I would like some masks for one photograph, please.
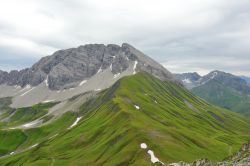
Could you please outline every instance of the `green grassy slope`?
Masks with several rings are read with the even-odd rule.
[[[250,140],[250,124],[248,120],[235,113],[213,106],[194,96],[184,88],[170,82],[163,82],[145,73],[139,73],[135,75],[123,78],[110,88],[100,93],[98,97],[91,99],[82,106],[78,116],[83,117],[77,125],[71,129],[67,129],[73,122],[76,118],[75,114],[68,113],[49,126],[21,131],[27,136],[26,140],[18,149],[24,149],[38,143],[36,147],[8,157],[0,158],[0,165],[32,165],[36,166],[43,165],[75,165],[105,165],[109,166],[116,165],[150,165],[150,158],[146,150],[140,148],[140,143],[146,143],[149,149],[153,150],[156,156],[164,163],[168,163],[180,160],[190,162],[200,158],[207,158],[213,161],[219,161],[227,157],[238,150],[242,144]],[[140,109],[136,109],[134,105],[140,106]]]
[[[220,83],[220,82],[216,80],[212,80],[207,83],[198,87],[193,88],[191,91],[196,95],[201,97],[209,102],[224,108],[232,110],[232,111],[240,113],[247,116],[250,116],[250,96],[239,92],[231,88]]]
[[[68,112],[69,113],[64,114],[61,118],[48,125],[37,128],[33,128],[24,130],[18,129],[14,129],[8,130],[4,129],[0,129],[0,156],[2,156],[10,153],[16,150],[18,151],[23,150],[24,150],[37,143],[39,143],[49,139],[62,131],[63,131],[71,125],[76,117],[77,116],[72,113]],[[0,162],[1,164],[1,159]]]
[[[11,126],[13,126],[23,124],[34,120],[48,113],[48,109],[55,105],[55,103],[44,103],[42,104],[37,104],[31,107],[19,108],[15,110],[15,114],[12,114],[14,115],[10,117],[10,121],[8,125]]]
[[[4,106],[4,108],[2,108],[2,114],[0,114],[0,128],[6,128],[15,126],[22,125],[26,123],[30,122],[39,118],[47,114],[49,109],[50,108],[56,104],[57,103],[40,103],[42,104],[37,104],[33,106],[29,107],[19,108],[16,109],[8,107],[8,106],[3,104]],[[4,101],[8,98],[4,98],[0,99],[0,105],[4,102],[1,102],[3,99]]]
[[[0,155],[5,155],[3,154],[10,153],[12,149],[13,150],[14,150],[25,141],[26,137],[24,133],[20,130],[14,130],[16,131],[8,130],[10,131],[5,130],[4,131],[0,131]]]

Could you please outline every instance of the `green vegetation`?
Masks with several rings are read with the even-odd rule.
[[[211,103],[227,109],[229,109],[233,111],[250,117],[250,96],[241,92],[237,91],[231,87],[225,85],[216,80],[212,80],[207,83],[198,87],[192,89],[192,91],[195,95],[199,96],[204,99]]]
[[[20,130],[2,130],[4,131],[0,131],[0,155],[1,155],[12,152],[10,151],[13,150],[14,150],[25,141],[26,137],[24,133]]]
[[[26,149],[33,145],[34,145],[39,142],[40,143],[44,141],[49,139],[62,131],[64,131],[70,125],[71,125],[76,117],[73,113],[68,112],[64,114],[61,118],[48,125],[37,128],[33,128],[25,130],[16,129],[6,130],[0,130],[0,155],[8,154],[16,150],[19,151]],[[0,166],[1,164],[1,159],[0,161]]]
[[[7,127],[17,126],[20,125],[30,122],[43,116],[47,114],[48,113],[48,109],[55,105],[57,103],[44,103],[40,104],[37,104],[31,107],[20,108],[16,109],[11,108],[5,105],[3,112],[4,113],[0,115],[0,120],[2,120],[0,128],[1,128],[1,126],[6,128]],[[45,117],[45,121],[46,120],[52,117]],[[10,104],[9,102],[8,105]]]
[[[242,144],[250,140],[250,121],[235,113],[214,106],[196,97],[184,88],[171,82],[163,82],[152,76],[145,73],[139,73],[132,76],[122,78],[111,87],[85,103],[81,108],[78,116],[83,117],[77,125],[71,129],[67,128],[76,120],[76,115],[72,113],[67,113],[57,120],[50,124],[42,127],[21,131],[26,136],[25,140],[10,146],[11,143],[4,143],[0,144],[0,148],[4,152],[8,152],[14,151],[16,147],[19,150],[27,148],[35,144],[39,145],[23,152],[0,159],[0,165],[30,165],[34,166],[45,165],[56,165],[60,166],[73,165],[105,165],[109,166],[116,165],[150,165],[150,158],[146,150],[140,148],[140,143],[146,143],[149,149],[153,150],[156,156],[164,163],[169,163],[182,160],[183,161],[191,162],[200,158],[207,158],[213,161],[219,161],[227,157],[238,150]],[[18,129],[11,132],[21,132]],[[6,137],[12,138],[11,134]],[[4,137],[7,142],[8,138]]]
[[[43,116],[48,113],[48,109],[55,105],[55,103],[45,103],[41,104],[38,104],[31,107],[28,107],[16,109],[15,113],[12,117],[11,115],[9,125],[14,126],[26,123],[34,120],[38,118]]]

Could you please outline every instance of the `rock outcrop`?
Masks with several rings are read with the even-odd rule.
[[[250,143],[246,143],[248,144],[244,144],[240,150],[235,154],[232,156],[221,162],[215,163],[212,162],[207,159],[201,159],[197,160],[194,162],[190,164],[191,163],[186,163],[181,161],[181,162],[169,164],[168,166],[250,166]]]

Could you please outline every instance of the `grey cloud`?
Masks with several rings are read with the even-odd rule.
[[[15,20],[9,21],[11,17],[7,15],[6,19],[0,16],[0,38],[8,37],[28,40],[27,45],[21,46],[24,49],[16,48],[20,41],[15,44],[6,46],[0,43],[0,68],[4,68],[4,63],[17,68],[23,65],[25,67],[41,57],[51,53],[56,50],[70,47],[74,47],[88,43],[113,43],[120,44],[124,42],[130,43],[161,63],[167,67],[171,72],[180,72],[197,71],[201,73],[205,73],[214,69],[218,69],[238,74],[245,74],[250,75],[250,62],[249,57],[250,49],[249,45],[250,41],[250,2],[246,0],[237,1],[233,0],[203,0],[205,1],[192,0],[188,1],[180,0],[173,1],[169,0],[156,0],[152,1],[112,0],[105,1],[91,0],[82,1],[78,0],[67,1],[67,0],[54,1],[46,0],[39,0],[35,1],[28,1],[34,9],[23,8],[33,15],[28,14],[26,19],[22,17],[18,18],[18,7],[16,17],[22,21]],[[24,57],[28,60],[24,63],[10,60],[18,57]],[[9,61],[2,61],[5,55],[9,55]],[[6,49],[13,50],[6,53]],[[9,0],[17,3],[17,0]]]

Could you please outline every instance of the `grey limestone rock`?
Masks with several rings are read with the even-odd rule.
[[[109,68],[113,74],[121,73],[126,70],[129,66],[129,64],[134,63],[135,71],[144,71],[149,73],[163,80],[175,80],[171,73],[158,63],[153,60],[135,48],[128,44],[122,44],[122,46],[111,44],[107,45],[101,44],[87,44],[79,47],[56,51],[54,54],[42,58],[30,68],[25,69],[20,71],[14,70],[8,73],[9,72],[0,71],[0,84],[14,85],[18,85],[22,87],[27,85],[36,86],[43,82],[47,82],[47,84],[51,90],[57,90],[67,88],[76,85],[75,83],[80,81],[86,79],[90,78],[98,72]]]

